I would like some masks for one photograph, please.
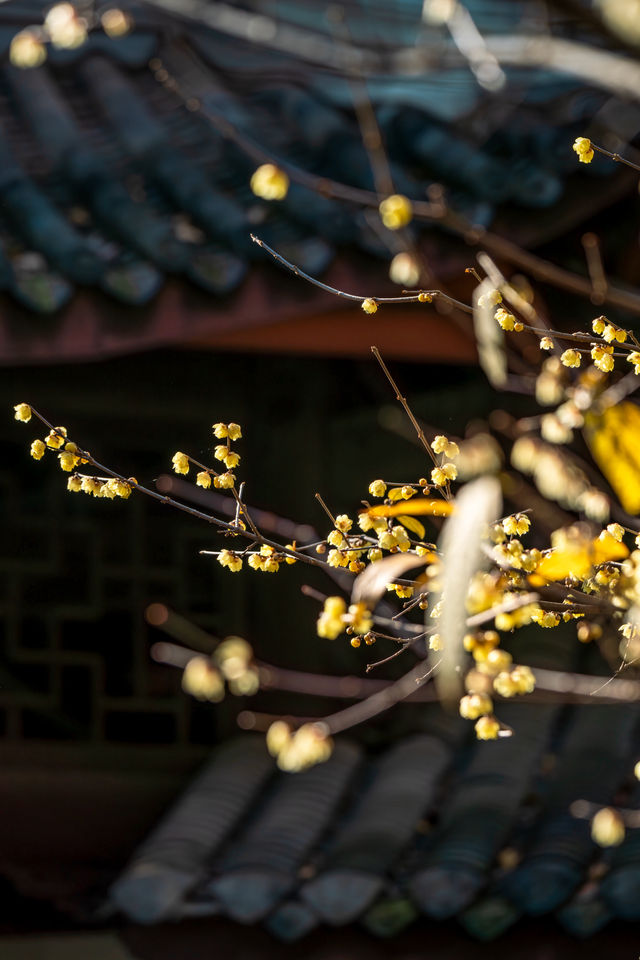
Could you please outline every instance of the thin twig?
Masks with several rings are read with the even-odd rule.
[[[591,147],[597,152],[606,156],[613,161],[625,165],[638,172],[640,172],[640,165],[638,165],[617,153],[613,153],[598,145],[591,141]]]
[[[411,425],[418,435],[418,439],[431,458],[437,467],[438,462],[429,442],[425,436],[424,431],[416,419],[411,408],[407,402],[407,398],[402,396],[397,384],[393,378],[377,347],[371,347],[371,352],[379,363],[385,376],[393,388],[397,401],[402,404],[402,408],[411,422]]]
[[[472,308],[466,304],[453,298],[439,290],[421,291],[414,295],[395,297],[371,297],[367,295],[358,295],[346,292],[320,281],[306,273],[294,264],[287,260],[264,241],[252,233],[251,239],[274,258],[281,265],[300,278],[325,291],[341,298],[360,303],[367,299],[374,300],[376,304],[393,303],[425,303],[420,298],[426,295],[433,299],[439,298],[470,314],[474,313]]]

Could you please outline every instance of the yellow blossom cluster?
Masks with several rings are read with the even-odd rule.
[[[231,449],[230,442],[242,438],[242,428],[237,422],[227,423],[218,422],[212,425],[214,437],[227,443],[215,445],[214,452],[215,459],[223,462],[226,468],[224,472],[218,473],[212,469],[200,466],[196,476],[196,484],[204,489],[214,488],[224,490],[234,488],[236,478],[232,470],[237,466],[241,459],[239,454]],[[191,463],[197,463],[185,453],[178,451],[173,455],[172,462],[174,471],[179,474],[185,475],[189,473]]]
[[[414,593],[414,587],[410,585],[404,585],[396,583],[388,583],[385,589],[389,592],[394,592],[399,598],[404,599],[412,597]]]
[[[269,573],[277,573],[283,556],[273,547],[268,544],[262,544],[257,552],[250,553],[248,557],[248,564],[253,570]]]
[[[391,230],[397,230],[409,224],[413,214],[411,202],[406,196],[399,194],[394,194],[384,199],[379,206],[379,212],[384,226]]]
[[[499,290],[493,289],[484,294],[479,297],[478,301],[479,307],[487,307],[494,306],[502,302],[502,296]]]
[[[233,572],[237,572],[241,570],[243,566],[243,558],[233,551],[228,549],[224,549],[219,552],[217,559],[219,564]]]
[[[364,603],[353,603],[348,608],[344,599],[337,596],[331,596],[326,598],[321,612],[317,622],[317,632],[320,637],[333,640],[346,631],[351,634],[368,634],[373,626],[373,620],[370,612]]]
[[[515,316],[503,308],[500,308],[496,311],[494,316],[498,324],[503,330],[508,331],[520,332],[525,328],[522,322],[517,320]]]
[[[82,492],[97,497],[111,499],[118,497],[125,499],[129,497],[137,481],[132,477],[126,481],[119,478],[104,478],[74,474],[67,480],[67,489],[71,492]]]
[[[271,755],[276,758],[278,767],[282,770],[288,772],[298,772],[329,759],[333,749],[333,742],[326,729],[325,725],[321,723],[306,723],[294,732],[285,721],[277,720],[268,729],[266,739],[267,747]]]
[[[220,672],[214,665],[209,657],[201,656],[195,656],[188,661],[183,671],[182,682],[183,690],[195,698],[202,701],[219,702],[224,698],[224,681]]]
[[[239,636],[229,636],[219,644],[214,653],[213,658],[231,693],[236,696],[251,696],[258,692],[260,683],[258,670],[253,663],[253,650],[249,643]]]
[[[183,671],[182,686],[185,691],[198,700],[220,702],[224,697],[226,687],[235,696],[251,696],[259,690],[259,676],[257,668],[253,664],[253,652],[251,646],[242,638],[233,636],[227,638],[218,645],[212,657],[201,655],[195,656],[188,660]]]

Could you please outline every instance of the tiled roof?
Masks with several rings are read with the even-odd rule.
[[[262,924],[280,939],[295,940],[323,924],[339,926],[356,921],[378,936],[392,936],[419,918],[437,921],[454,918],[476,939],[494,939],[523,917],[555,916],[570,934],[587,937],[615,918],[640,921],[640,828],[629,829],[622,845],[603,852],[591,839],[589,817],[581,818],[577,800],[592,810],[619,801],[637,758],[639,710],[635,705],[565,705],[508,702],[499,704],[499,716],[515,730],[513,737],[493,743],[469,742],[467,724],[432,705],[422,708],[422,730],[370,755],[353,741],[340,739],[331,760],[298,775],[279,773],[267,755],[262,738],[251,735],[221,745],[201,774],[134,855],[129,866],[111,889],[112,902],[132,921],[149,924],[190,916],[224,916],[243,924]],[[549,648],[536,657],[566,668],[569,655]],[[624,798],[624,807],[640,808],[640,785]]]
[[[70,342],[79,335],[86,288],[93,290],[94,342],[104,335],[110,350],[126,348],[127,334],[118,328],[118,303],[124,326],[137,328],[136,350],[146,340],[201,339],[210,328],[257,324],[279,312],[264,293],[242,300],[256,263],[264,264],[257,277],[281,276],[249,238],[252,229],[308,272],[321,276],[337,257],[350,264],[343,279],[355,283],[387,276],[379,261],[392,255],[374,214],[294,183],[281,204],[260,202],[247,186],[257,158],[221,134],[220,122],[275,158],[359,189],[373,189],[371,168],[353,112],[350,83],[327,64],[318,63],[318,51],[331,39],[322,4],[251,4],[248,10],[216,4],[180,5],[181,18],[153,6],[132,6],[135,28],[129,35],[111,39],[98,29],[76,50],[49,49],[45,65],[24,71],[8,64],[9,45],[17,30],[41,21],[49,4],[17,0],[0,8],[0,233],[0,289],[8,295],[1,323],[0,351],[5,361],[74,354]],[[388,147],[394,188],[419,201],[433,180],[447,184],[451,204],[475,224],[488,225],[506,205],[541,210],[558,200],[576,163],[568,145],[582,122],[612,97],[571,77],[536,68],[507,68],[510,89],[521,104],[507,122],[488,92],[481,90],[466,65],[459,63],[412,75],[371,75],[368,88]],[[347,6],[349,28],[363,47],[381,58],[396,43],[412,49],[422,4],[407,0],[398,4],[362,4],[358,15]],[[520,24],[529,3],[479,2],[467,5],[480,28],[500,35]],[[272,17],[315,38],[314,56],[305,46],[286,52],[267,42]],[[449,238],[439,233],[437,260],[441,277],[460,269]],[[280,312],[310,310],[327,299],[300,287]],[[446,46],[442,30],[422,28],[427,55]],[[413,236],[432,253],[432,226],[413,226]],[[184,295],[171,294],[176,279],[187,282]],[[55,321],[36,321],[32,313],[59,315]],[[170,307],[155,311],[161,294],[169,296]],[[206,120],[190,91],[219,125]],[[240,16],[247,36],[230,29]],[[543,233],[552,235],[554,220],[547,217]]]

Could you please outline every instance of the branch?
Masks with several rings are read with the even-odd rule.
[[[324,283],[304,272],[299,267],[287,260],[264,241],[251,233],[251,239],[275,259],[279,263],[295,275],[305,280],[315,286],[331,294],[360,304],[366,299],[374,300],[376,304],[387,303],[425,303],[424,297],[439,298],[470,314],[474,313],[471,307],[451,297],[439,290],[420,291],[414,295],[409,294],[398,297],[370,297],[366,295],[359,295],[346,292]]]

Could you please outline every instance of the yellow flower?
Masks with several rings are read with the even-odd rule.
[[[284,771],[291,772],[301,771],[329,759],[333,749],[333,743],[322,723],[313,722],[305,724],[297,730],[279,752],[277,760],[278,767]]]
[[[255,553],[251,553],[248,558],[248,563],[251,568],[255,570],[263,570],[265,561],[265,557],[261,556],[262,555]]]
[[[223,461],[228,470],[231,470],[236,467],[239,463],[241,458],[239,454],[233,451],[229,451],[223,459]]]
[[[568,349],[562,353],[560,358],[561,362],[564,366],[578,368],[581,363],[581,354],[576,349]]]
[[[625,828],[624,823],[619,813],[611,807],[606,807],[599,810],[595,815],[591,824],[591,835],[595,843],[602,847],[617,846],[621,844],[625,837]]]
[[[392,281],[397,284],[406,287],[413,288],[417,286],[420,280],[420,266],[416,258],[411,254],[405,251],[401,251],[394,256],[390,264],[389,271],[389,276]]]
[[[494,289],[479,297],[478,302],[479,306],[483,307],[496,305],[502,302],[502,296],[499,290]]]
[[[502,523],[502,527],[507,535],[522,535],[527,533],[530,527],[530,520],[526,514],[517,514],[506,517]]]
[[[342,535],[339,530],[332,530],[327,538],[327,542],[330,547],[337,547],[338,550],[341,547],[346,547],[347,542]]]
[[[622,329],[617,329],[615,334],[615,338],[618,343],[624,343],[627,338],[627,331]]]
[[[23,422],[27,422],[31,419],[32,413],[31,409],[29,405],[25,403],[21,403],[14,406],[14,412],[15,420]]]
[[[73,475],[68,478],[67,487],[68,491],[73,492],[77,492],[81,491],[82,487],[82,480],[78,475]]]
[[[585,163],[590,163],[594,155],[594,151],[592,148],[591,142],[588,138],[578,137],[574,142],[573,149],[576,153],[580,162]]]
[[[233,441],[240,439],[242,436],[242,432],[241,427],[238,423],[232,422],[227,425],[228,434],[229,438]]]
[[[411,586],[407,586],[395,583],[391,583],[387,585],[387,591],[391,592],[395,592],[398,597],[404,599],[412,597],[415,589]]]
[[[494,690],[501,696],[506,698],[514,696],[519,691],[516,683],[512,678],[512,674],[507,671],[502,671],[494,678],[493,683]]]
[[[226,439],[228,436],[228,426],[222,422],[218,422],[212,425],[212,429],[214,436],[218,439]]]
[[[448,439],[444,452],[447,458],[452,459],[459,455],[460,451],[458,444]]]
[[[233,551],[225,549],[220,552],[217,559],[220,565],[227,568],[232,572],[237,572],[243,567],[243,560]]]
[[[395,539],[396,545],[401,552],[405,552],[409,550],[411,542],[404,527],[401,525],[397,525],[392,528],[392,534]]]
[[[336,528],[343,533],[348,533],[352,526],[354,522],[345,514],[341,515],[338,515],[335,522]]]
[[[487,653],[486,658],[480,663],[481,671],[492,675],[496,675],[511,668],[512,656],[508,652],[500,648],[493,648]]]
[[[444,463],[441,468],[447,479],[448,480],[452,481],[456,479],[458,474],[457,468],[454,464],[450,463]]]
[[[393,533],[392,533],[387,530],[381,530],[378,534],[378,540],[380,548],[389,550],[397,546],[397,540]]]
[[[511,672],[511,678],[515,685],[519,694],[527,694],[532,692],[535,688],[536,683],[535,676],[531,669],[525,665],[516,665]]]
[[[371,548],[367,554],[367,558],[372,562],[376,562],[382,559],[383,555],[382,550],[375,548]]]
[[[550,337],[547,336],[540,338],[539,347],[542,350],[549,351],[553,349],[554,345],[553,341]]]
[[[341,597],[328,597],[325,601],[324,608],[319,617],[317,623],[317,635],[326,639],[335,640],[346,628],[346,624],[343,617],[346,612],[346,603]]]
[[[440,634],[434,633],[429,636],[429,649],[435,652],[440,652],[443,648],[443,642]]]
[[[475,730],[477,739],[484,740],[497,739],[500,728],[500,722],[493,716],[487,715],[481,717],[476,721]]]
[[[83,477],[81,486],[82,492],[96,496],[99,494],[102,484],[96,477]]]
[[[447,477],[443,469],[436,467],[431,472],[431,479],[432,483],[439,487],[445,486],[447,481]]]
[[[408,485],[404,485],[401,489],[401,498],[406,500],[411,499],[415,492],[415,490],[412,486]]]
[[[634,769],[634,775],[636,779],[640,780],[640,761],[639,761],[635,764]]]
[[[532,549],[523,553],[520,560],[522,569],[526,572],[530,573],[535,571],[542,558],[541,552],[535,548]]]
[[[266,743],[267,749],[271,756],[277,757],[282,751],[291,742],[291,729],[285,721],[279,720],[272,723],[269,728],[266,735]]]
[[[298,563],[296,557],[291,556],[287,553],[284,558],[285,562],[289,565],[294,565],[292,564]],[[293,541],[293,543],[289,543],[285,545],[286,549],[294,551],[297,549],[296,541]]]
[[[545,611],[538,609],[532,613],[531,620],[539,625],[540,627],[549,629],[558,626],[560,622],[560,616],[552,611]]]
[[[491,697],[486,694],[479,694],[475,694],[467,695],[461,698],[459,706],[459,711],[462,718],[475,720],[484,715],[491,714],[493,707]]]
[[[201,487],[208,490],[211,486],[212,480],[211,476],[209,472],[205,470],[197,473],[196,480],[196,484]]]
[[[66,428],[60,426],[55,428],[49,433],[45,439],[45,442],[48,447],[52,449],[59,449],[65,445],[67,433]]]
[[[605,326],[607,322],[606,317],[601,316],[593,320],[592,325],[592,331],[598,335],[602,335],[605,329]]]
[[[220,673],[207,657],[197,656],[189,660],[184,669],[182,680],[182,686],[185,692],[200,700],[208,700],[214,702],[218,702],[224,698],[224,682]]]
[[[188,474],[190,465],[188,457],[183,453],[178,451],[173,455],[172,462],[174,471],[179,474]]]
[[[289,178],[282,170],[272,163],[266,163],[257,168],[253,174],[250,181],[250,187],[254,194],[262,199],[269,200],[281,200],[286,197],[289,187]]]
[[[39,460],[43,458],[46,448],[45,444],[41,439],[37,439],[32,442],[30,449],[30,454],[34,459]]]
[[[331,566],[337,568],[347,566],[349,561],[345,553],[337,549],[331,549],[327,556],[327,563]]]
[[[602,334],[603,339],[608,343],[612,343],[616,338],[616,328],[611,324],[606,324],[606,325]]]
[[[9,50],[9,60],[16,67],[24,69],[40,66],[46,60],[47,54],[46,47],[35,30],[25,29],[15,34],[12,39]]]
[[[225,489],[229,489],[234,486],[235,476],[232,472],[228,471],[214,477],[213,483],[216,488]]]
[[[346,618],[355,632],[359,634],[366,634],[373,628],[373,621],[370,612],[364,603],[360,602],[349,606]]]
[[[325,599],[323,610],[324,613],[332,617],[338,617],[344,615],[348,609],[345,601],[342,597],[336,596],[330,596]]]
[[[399,194],[394,194],[384,199],[379,206],[379,212],[384,226],[391,230],[397,230],[407,225],[412,220],[412,206],[410,201],[406,196]]]
[[[501,328],[506,331],[513,331],[516,324],[516,319],[514,315],[508,312],[503,308],[499,308],[495,314],[495,318]]]
[[[132,488],[129,482],[116,479],[114,481],[116,494],[123,499],[127,499],[131,494]],[[130,481],[133,478],[129,478]]]
[[[220,461],[224,461],[230,452],[228,447],[224,444],[220,444],[215,447],[213,452],[214,458]]]
[[[445,452],[449,441],[447,437],[443,435],[437,435],[432,442],[431,445],[432,448],[436,454],[440,454]]]
[[[613,347],[609,346],[594,346],[591,351],[591,356],[594,362],[594,365],[603,372],[607,373],[612,371],[614,368],[614,359],[612,355]]]
[[[618,523],[609,523],[606,529],[617,542],[622,542],[624,535],[624,528]]]
[[[374,480],[369,486],[369,492],[371,496],[378,497],[384,497],[387,490],[387,485],[383,480],[379,479],[380,480]]]
[[[364,312],[368,314],[373,314],[377,312],[378,306],[376,301],[372,298],[365,298],[362,302],[361,306]]]
[[[636,375],[640,375],[640,352],[634,351],[627,355],[626,360],[634,365],[634,372]]]
[[[61,469],[66,472],[72,471],[79,462],[79,458],[71,452],[63,451],[58,454]]]

